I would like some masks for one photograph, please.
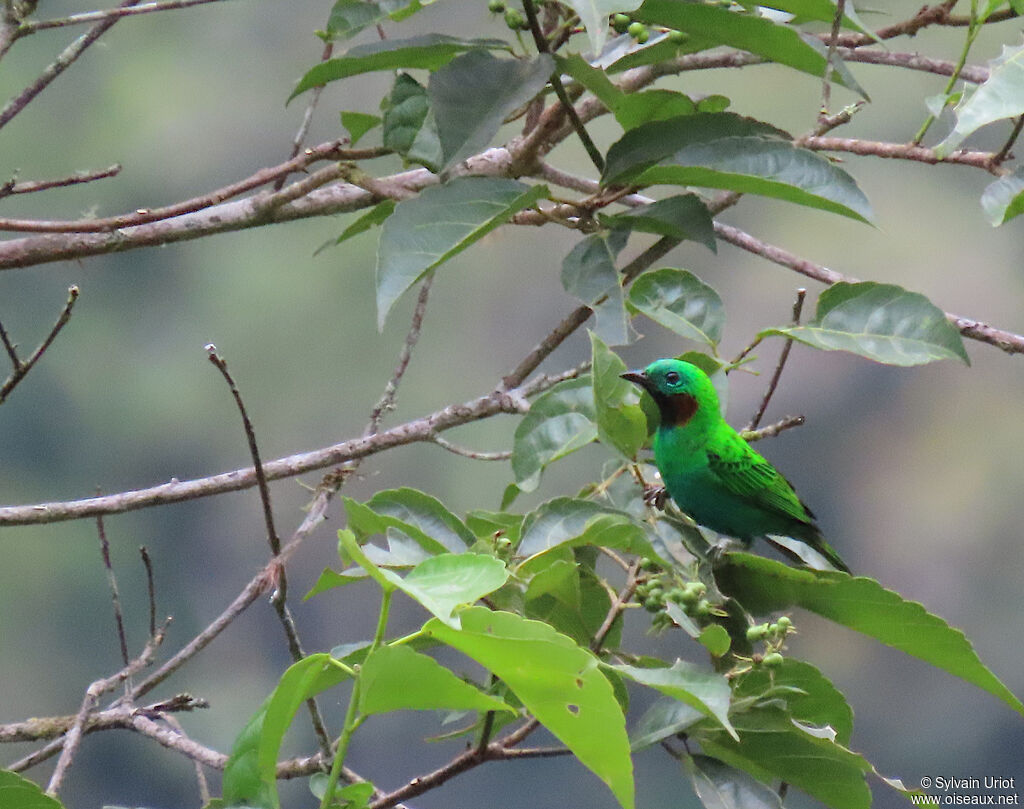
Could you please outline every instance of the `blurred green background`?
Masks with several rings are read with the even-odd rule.
[[[202,347],[215,342],[243,391],[266,460],[357,436],[390,375],[407,327],[413,295],[399,303],[383,333],[376,332],[373,298],[374,235],[313,255],[351,219],[327,218],[245,231],[167,247],[0,272],[0,321],[27,351],[46,334],[73,282],[83,291],[69,327],[0,412],[0,503],[13,505],[83,497],[245,467],[249,457],[234,403]],[[946,362],[906,371],[796,346],[767,419],[802,412],[809,423],[759,447],[791,478],[849,564],[964,629],[985,663],[1018,695],[1024,694],[1024,546],[1021,528],[1023,360],[970,341],[972,367]],[[318,59],[329,2],[276,3],[239,1],[122,20],[0,134],[0,180],[47,178],[121,162],[121,176],[86,186],[0,200],[2,216],[73,218],[165,205],[218,187],[285,159],[307,99],[283,105],[296,79]],[[746,199],[722,219],[854,277],[896,283],[927,294],[941,308],[1024,332],[1023,225],[991,229],[976,201],[990,178],[976,170],[843,156],[877,211],[878,229],[773,201]],[[923,776],[1024,778],[1022,719],[988,695],[892,650],[801,613],[791,651],[820,667],[845,692],[857,715],[853,745],[886,774],[914,784]],[[423,334],[390,424],[487,392],[573,305],[557,275],[576,234],[549,227],[500,230],[444,267],[433,290]],[[76,712],[87,684],[121,666],[94,523],[82,521],[0,531],[0,722]],[[267,554],[257,494],[251,491],[107,518],[133,651],[145,640],[146,596],[138,545],[153,554],[160,613],[175,616],[160,660],[212,621],[264,562]],[[179,717],[191,736],[224,752],[290,661],[270,607],[261,602],[152,697],[187,691],[211,701],[211,710]],[[70,807],[198,805],[191,764],[132,733],[102,733],[87,737],[62,794]],[[732,357],[762,328],[787,322],[796,287],[808,285],[812,304],[820,286],[723,244],[717,256],[687,243],[664,262],[691,270],[722,293],[729,314],[723,353]],[[494,806],[504,809],[562,804],[568,783],[575,804],[612,808],[611,793],[574,761],[556,759],[482,767],[413,802],[416,807]],[[507,464],[471,462],[432,446],[412,446],[369,459],[345,492],[358,499],[394,485],[422,488],[458,511],[496,507],[511,474]],[[308,651],[368,637],[377,596],[363,584],[301,603],[297,599],[335,559],[335,532],[343,520],[336,506],[290,568],[292,603]],[[814,126],[821,83],[782,68],[764,66],[668,78],[660,86],[732,97],[734,109],[800,133]],[[421,744],[422,736],[444,732],[437,716],[406,713],[369,722],[357,735],[350,764],[386,790],[447,761],[460,743]],[[841,135],[908,141],[926,114],[921,99],[942,90],[945,78],[856,64],[852,68],[874,100]],[[429,7],[396,31],[506,35],[481,0],[445,0]],[[308,143],[339,137],[338,110],[374,111],[389,77],[375,76],[333,84],[324,93]],[[81,28],[42,32],[17,44],[2,62],[0,93],[16,95]],[[671,759],[649,750],[637,757],[640,806],[697,806]],[[598,476],[607,453],[594,446],[552,469],[523,509]],[[758,376],[735,375],[730,386],[729,419],[744,424],[759,400],[781,343],[763,345]],[[643,339],[620,352],[631,366],[693,347],[646,322]],[[309,492],[296,480],[272,487],[279,532],[287,536],[300,523]],[[892,41],[888,47],[955,59],[964,32],[958,28]],[[504,416],[449,435],[474,448],[507,448],[516,420]],[[1020,37],[1012,21],[986,33],[971,59],[977,63]],[[590,351],[580,333],[543,367],[553,372],[576,364]],[[588,165],[574,142],[550,156],[559,167],[586,173]],[[646,641],[662,655],[697,653],[676,633]],[[914,13],[915,2],[892,2],[888,14],[865,18],[878,26]],[[393,620],[396,633],[423,620],[417,607],[402,602]],[[79,3],[43,0],[39,14],[51,17],[92,8]],[[601,119],[592,128],[603,149],[618,135],[613,122]],[[304,729],[287,742],[290,755],[313,750]],[[876,781],[876,806],[906,805]],[[285,787],[294,807],[311,802],[302,784]],[[323,704],[337,728],[345,694]],[[7,744],[4,766],[35,748]],[[976,140],[997,148],[1003,129]],[[836,87],[834,107],[855,99]],[[398,162],[384,160],[373,168],[389,174]],[[27,774],[45,784],[48,765]]]

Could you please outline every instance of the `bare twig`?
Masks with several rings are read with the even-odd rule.
[[[745,430],[741,431],[741,436],[749,442],[754,442],[766,438],[778,436],[782,432],[793,427],[802,426],[806,421],[804,415],[788,416],[775,423],[759,429],[753,430]]]
[[[24,21],[20,26],[19,37],[37,32],[41,30],[119,19],[124,17],[169,10],[183,9],[188,7],[216,2],[221,2],[221,0],[161,0],[157,2],[148,2],[129,7],[124,7],[80,13],[61,18],[33,21]]]
[[[476,460],[497,461],[505,461],[512,457],[512,451],[478,451],[465,448],[451,442],[439,435],[434,435],[431,439],[434,443],[452,453],[464,457]]]
[[[113,605],[116,629],[120,647],[122,662],[126,667],[130,663],[121,604],[116,576],[111,563],[109,545],[102,516],[97,516],[96,521],[101,547],[101,552],[111,594]]]
[[[113,16],[101,20],[59,54],[56,60],[44,69],[40,75],[17,96],[7,103],[0,111],[0,129],[20,112],[59,75],[79,58],[81,54],[118,21],[119,17]],[[118,8],[125,8],[137,5],[139,0],[124,0]]]
[[[139,547],[140,554],[146,574],[148,602],[149,606],[149,635],[152,637],[156,632],[156,599],[153,568],[152,562],[148,550],[144,545]]]
[[[13,178],[0,187],[0,198],[12,195],[33,193],[46,190],[91,182],[97,180],[116,176],[122,169],[121,164],[115,164],[105,169],[77,172],[67,177],[51,180],[18,182]]]
[[[298,155],[308,133],[316,106],[323,91],[324,85],[314,87],[309,101],[304,112],[302,121],[293,139],[291,151],[289,157],[293,159]],[[333,53],[333,41],[325,43],[321,56],[321,62],[329,60]],[[284,185],[288,175],[282,175],[274,182],[273,189],[278,192]]]
[[[0,325],[0,338],[14,366],[12,371],[0,387],[0,405],[4,402],[13,390],[31,370],[50,346],[69,320],[74,306],[79,296],[79,289],[76,284],[68,289],[68,298],[56,322],[42,342],[28,359],[23,361],[18,357],[15,346],[10,340],[4,329]]]
[[[752,417],[748,425],[744,428],[744,432],[750,432],[756,430],[778,385],[782,372],[790,353],[793,343],[792,339],[786,339],[780,354],[779,359],[768,386],[759,406]],[[799,325],[802,310],[807,290],[799,287],[792,311],[792,326]]]
[[[823,76],[821,105],[818,118],[820,123],[829,116],[830,97],[832,76],[836,59],[837,41],[845,11],[845,0],[836,0],[836,7],[832,23],[831,34],[828,47],[826,64]]]
[[[1019,137],[1024,126],[1024,115],[1015,117],[1013,127],[1010,134],[1004,144],[996,154],[992,157],[991,166],[994,168],[999,167],[1005,160],[1011,156],[1011,150]]]

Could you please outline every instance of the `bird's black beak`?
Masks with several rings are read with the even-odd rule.
[[[628,371],[619,375],[620,377],[639,386],[640,387],[645,390],[650,390],[650,381],[646,375],[640,371]]]

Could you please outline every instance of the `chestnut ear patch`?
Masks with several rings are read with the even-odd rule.
[[[668,422],[675,426],[683,426],[695,415],[698,409],[698,402],[692,395],[684,393],[670,395],[665,401],[664,415],[669,416]]]

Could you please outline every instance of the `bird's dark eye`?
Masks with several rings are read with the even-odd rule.
[[[674,371],[671,371],[666,374],[665,378],[668,383],[673,385],[677,384],[680,380],[680,376],[678,372]]]

